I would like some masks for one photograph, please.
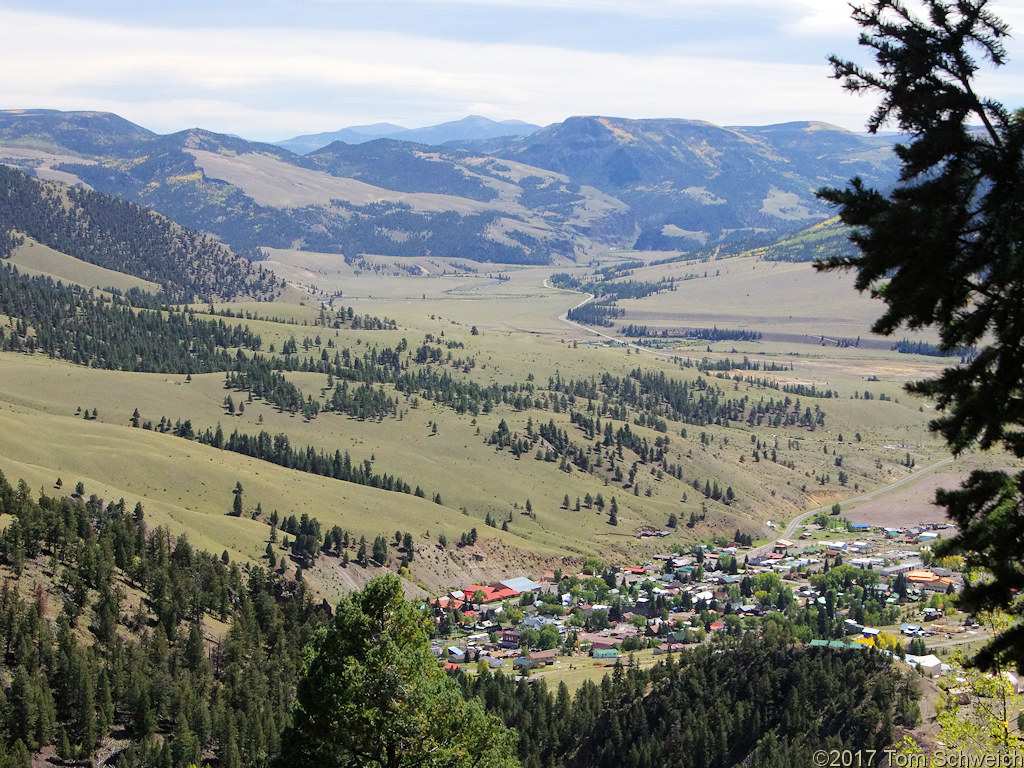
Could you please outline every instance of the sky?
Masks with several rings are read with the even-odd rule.
[[[829,78],[829,53],[869,64],[868,50],[857,47],[858,30],[844,0],[301,0],[177,0],[173,3],[133,0],[0,0],[0,109],[37,108],[110,111],[160,134],[196,127],[267,141],[385,121],[413,129],[474,115],[549,125],[574,115],[701,119],[720,125],[761,125],[798,120],[820,120],[860,132],[874,106],[870,98],[851,95]],[[980,78],[979,91],[1015,108],[1024,105],[1024,0],[1002,0],[991,7],[1023,37],[1007,41],[1010,65]]]

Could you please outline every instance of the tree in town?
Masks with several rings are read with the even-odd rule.
[[[552,624],[545,624],[540,629],[538,633],[537,644],[543,650],[545,650],[557,647],[560,641],[560,635],[557,627]]]
[[[340,599],[333,623],[317,635],[309,649],[303,675],[299,682],[292,726],[284,733],[279,766],[378,766],[382,768],[450,766],[496,768],[517,766],[513,736],[495,717],[486,714],[478,700],[466,701],[457,683],[442,670],[429,648],[427,615],[405,600],[399,577],[390,574],[371,580],[362,591]]]
[[[887,195],[854,178],[845,189],[822,189],[820,196],[837,206],[860,253],[827,258],[819,268],[855,270],[857,288],[883,300],[886,308],[872,330],[889,335],[901,327],[938,329],[942,351],[961,352],[963,362],[933,378],[909,384],[909,391],[935,398],[940,415],[931,424],[956,454],[971,448],[1003,447],[1019,459],[1024,457],[1024,302],[1024,115],[976,93],[974,80],[983,63],[996,67],[1005,65],[1007,25],[989,10],[989,0],[927,0],[912,7],[900,0],[875,0],[853,10],[854,19],[863,30],[859,42],[871,50],[877,66],[870,69],[832,56],[833,75],[854,93],[876,93],[881,99],[867,126],[872,133],[893,122],[906,139],[896,147],[901,179]],[[1024,472],[975,471],[958,490],[938,492],[937,497],[959,529],[941,552],[964,554],[967,568],[987,574],[966,584],[961,600],[966,611],[1005,610],[1017,618],[1024,614],[1024,570],[1019,542],[1024,538]],[[1024,622],[1016,621],[996,636],[973,661],[991,669],[1008,662],[1024,667]]]

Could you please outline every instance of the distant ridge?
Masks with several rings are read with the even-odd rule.
[[[358,262],[365,254],[390,257],[437,257],[510,264],[568,263],[605,247],[671,251],[767,246],[785,235],[824,221],[834,213],[814,195],[821,186],[840,186],[856,175],[880,189],[896,181],[892,137],[863,136],[818,121],[728,128],[697,120],[577,116],[521,136],[452,140],[438,146],[397,137],[436,141],[484,129],[505,132],[517,126],[476,117],[416,132],[385,126],[393,136],[351,144],[337,141],[301,156],[285,148],[196,129],[159,136],[109,113],[0,110],[0,160],[27,172],[91,188],[151,208],[195,230],[209,232],[241,254],[259,248],[292,248],[344,255]],[[830,246],[833,241],[816,233],[780,252],[778,258],[797,258]],[[363,126],[362,139],[381,127]]]
[[[141,141],[156,138],[156,134],[113,113],[96,111],[65,112],[48,109],[13,109],[0,112],[0,142],[8,140],[15,141],[21,145],[48,149],[58,147],[85,154],[100,154],[117,151]]]
[[[339,141],[350,145],[359,144],[381,138],[390,138],[410,130],[401,126],[390,123],[375,123],[375,124],[347,127],[336,131],[298,136],[273,143],[277,146],[287,149],[297,154],[304,155]]]
[[[411,129],[389,123],[379,123],[361,126],[351,126],[337,131],[299,136],[273,143],[298,154],[304,155],[339,141],[349,144],[359,144],[382,138],[387,138],[433,145],[438,145],[453,141],[488,139],[513,136],[525,136],[537,130],[541,127],[518,120],[494,121],[484,117],[472,115],[457,121],[452,121],[433,126]]]

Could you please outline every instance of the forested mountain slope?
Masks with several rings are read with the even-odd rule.
[[[0,165],[0,258],[8,257],[23,235],[77,259],[160,284],[168,300],[189,301],[249,297],[270,301],[282,287],[273,274],[246,259],[239,257],[209,237],[184,229],[170,220],[137,205],[96,192],[35,180],[14,169]]]
[[[883,187],[896,179],[890,139],[857,135],[827,124],[810,122],[758,127],[721,127],[702,121],[670,119],[633,120],[610,117],[574,117],[521,138],[472,145],[495,155],[563,173],[576,182],[592,186],[629,204],[640,227],[637,249],[684,249],[760,236],[764,241],[824,219],[830,211],[813,194],[821,186],[844,182],[855,174]]]
[[[144,508],[86,495],[87,489],[34,496],[23,480],[14,486],[0,473],[0,578],[0,762],[19,767],[55,755],[61,762],[108,760],[121,767],[210,765],[225,768],[271,764],[282,752],[282,735],[292,722],[295,686],[302,672],[303,647],[331,618],[330,608],[313,600],[304,579],[288,580],[258,565],[243,571],[225,552],[219,556],[195,548],[187,538],[148,524]],[[882,750],[895,742],[898,727],[913,727],[919,719],[917,685],[880,652],[794,646],[788,616],[774,613],[760,638],[753,630],[738,638],[724,637],[644,671],[619,665],[598,685],[587,680],[573,697],[563,683],[555,695],[541,682],[529,685],[506,675],[457,675],[465,698],[476,698],[514,729],[523,766],[686,765],[708,768],[744,765],[772,768],[805,765],[816,748]]]
[[[724,128],[697,121],[575,117],[525,136],[457,142],[438,147],[385,138],[352,146],[338,142],[301,156],[279,147],[196,129],[159,137],[108,114],[0,111],[0,147],[11,147],[8,160],[28,171],[45,163],[28,149],[76,155],[80,160],[50,158],[52,169],[104,192],[146,205],[190,227],[213,233],[236,249],[293,248],[341,254],[351,261],[363,255],[446,257],[517,264],[567,263],[600,248],[693,249],[758,238],[765,241],[826,219],[829,212],[812,194],[823,185],[840,185],[855,174],[883,187],[895,178],[890,141],[858,135],[817,122],[753,128]]]

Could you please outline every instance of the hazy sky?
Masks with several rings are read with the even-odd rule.
[[[452,0],[442,3],[419,0],[220,0],[163,2],[108,0],[0,0],[0,107],[109,110],[162,134],[195,126],[265,141],[383,121],[416,128],[476,114],[499,120],[516,118],[545,126],[575,114],[703,119],[721,125],[755,125],[814,118],[861,131],[873,104],[845,93],[829,76],[826,56],[833,52],[868,64],[867,52],[856,45],[857,30],[844,0]],[[984,79],[982,91],[1014,107],[1024,105],[1024,44],[1010,39],[1010,65]],[[992,8],[1024,36],[1024,0],[1003,0]]]

